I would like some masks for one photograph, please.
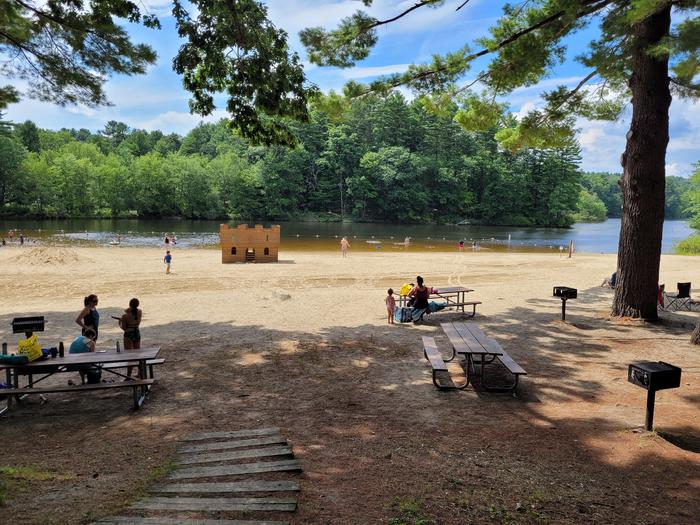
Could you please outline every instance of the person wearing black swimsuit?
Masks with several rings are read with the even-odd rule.
[[[98,297],[94,294],[84,297],[84,307],[79,314],[75,321],[82,328],[82,335],[85,335],[86,330],[90,329],[94,330],[95,334],[94,340],[97,340],[100,317],[98,310],[97,311]]]

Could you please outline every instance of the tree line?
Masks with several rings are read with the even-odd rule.
[[[458,108],[438,114],[427,111],[419,100],[407,101],[401,94],[356,99],[339,113],[318,106],[311,110],[310,122],[292,125],[299,145],[292,149],[280,146],[254,146],[230,129],[226,122],[202,123],[183,136],[128,128],[126,124],[110,120],[99,133],[83,129],[44,130],[27,120],[0,138],[0,209],[2,214],[44,217],[149,217],[180,216],[190,218],[261,220],[307,218],[413,222],[457,222],[465,220],[489,224],[568,226],[574,221],[581,187],[578,148],[574,145],[559,149],[522,149],[514,153],[500,148],[494,137],[498,129],[469,133],[453,120]]]
[[[591,222],[604,220],[608,218],[620,218],[622,213],[622,192],[620,188],[620,182],[621,174],[602,172],[588,172],[583,174],[581,182],[582,188],[578,204],[578,220]],[[692,211],[690,207],[691,198],[690,194],[691,184],[690,179],[674,176],[667,176],[665,180],[665,204],[664,215],[666,220],[677,220],[688,219],[692,217]]]

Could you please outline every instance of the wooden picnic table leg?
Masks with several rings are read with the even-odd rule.
[[[145,385],[141,385],[134,388],[134,408],[136,409],[140,408],[143,404],[149,388]],[[147,368],[145,359],[141,359],[138,363],[138,371],[139,379],[143,380],[147,379]]]
[[[16,368],[12,370],[14,371],[13,375],[13,387],[16,389],[20,388],[19,387],[19,374]],[[16,393],[15,398],[15,400],[18,405],[20,403],[22,399],[20,395]]]
[[[6,384],[11,387],[13,386],[12,373],[12,369],[7,367],[5,371],[6,373]],[[12,395],[7,395],[6,403],[6,407],[0,410],[0,415],[1,415],[10,409],[12,404]]]

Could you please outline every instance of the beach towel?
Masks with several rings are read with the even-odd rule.
[[[428,308],[413,308],[411,313],[412,321],[416,322],[420,321],[425,314],[437,312],[447,307],[447,303],[443,302],[439,303],[431,300],[428,304]]]

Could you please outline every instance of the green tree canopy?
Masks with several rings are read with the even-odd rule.
[[[214,109],[214,95],[224,93],[228,98],[226,108],[231,116],[230,124],[251,140],[262,143],[294,144],[294,139],[287,119],[308,120],[307,101],[317,90],[306,81],[298,55],[288,48],[286,32],[277,28],[269,21],[265,4],[254,0],[194,0],[190,2],[172,1],[179,36],[185,39],[173,62],[174,70],[183,75],[184,86],[192,95],[189,107],[194,114],[209,115]],[[130,36],[120,22],[139,23],[154,30],[160,28],[160,22],[154,15],[142,13],[143,3],[126,0],[49,0],[0,0],[0,56],[3,60],[2,73],[11,80],[27,82],[23,92],[15,85],[0,86],[0,109],[19,100],[22,95],[59,104],[83,104],[94,107],[109,103],[104,90],[104,82],[112,74],[132,75],[144,73],[148,65],[156,62],[156,54],[149,45],[132,42]]]

